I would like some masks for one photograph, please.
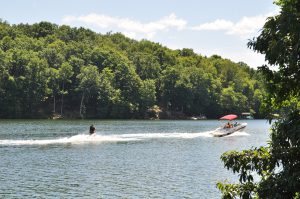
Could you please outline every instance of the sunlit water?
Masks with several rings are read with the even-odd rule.
[[[220,122],[215,120],[195,121],[148,121],[132,120],[126,121],[86,120],[55,121],[47,120],[0,120],[0,198],[136,198],[220,198],[220,193],[216,187],[216,182],[227,180],[231,182],[238,180],[237,176],[226,170],[220,160],[221,154],[229,150],[239,150],[266,145],[270,126],[266,120],[247,120],[248,126],[241,132],[237,132],[229,136],[220,138],[212,137],[209,133],[219,126]],[[90,124],[95,125],[97,134],[89,137],[88,130]]]

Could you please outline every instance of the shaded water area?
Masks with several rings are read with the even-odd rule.
[[[220,159],[221,154],[229,150],[237,150],[248,149],[252,147],[266,145],[269,135],[270,126],[266,120],[243,120],[239,122],[247,122],[248,126],[242,132],[238,132],[226,137],[218,138],[210,136],[210,132],[221,124],[218,120],[188,121],[182,121],[110,120],[61,120],[57,121],[47,120],[0,120],[0,198],[141,198],[220,198],[220,193],[216,187],[217,182],[227,180],[231,182],[237,181],[238,177],[225,169]],[[96,135],[88,136],[88,128],[92,123],[96,128]]]

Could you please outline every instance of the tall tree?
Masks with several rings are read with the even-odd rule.
[[[139,93],[140,98],[139,105],[139,111],[141,114],[145,114],[147,110],[148,109],[154,105],[156,101],[156,100],[155,81],[153,80],[148,79],[143,81],[142,80],[141,88],[140,86]]]
[[[59,82],[58,80],[59,74],[57,69],[53,68],[49,67],[51,68],[48,68],[48,77],[47,84],[48,82],[48,87],[51,91],[53,100],[53,108],[52,113],[55,114],[56,112],[56,95],[58,94],[59,90]]]
[[[97,99],[97,116],[101,118],[107,118],[112,117],[111,113],[112,107],[118,104],[120,104],[121,98],[121,94],[120,89],[116,89],[115,86],[115,76],[112,70],[108,68],[104,68],[99,77],[100,81],[99,82],[99,87]]]
[[[63,113],[63,109],[64,99],[64,95],[68,94],[68,93],[65,89],[65,84],[67,83],[71,83],[71,81],[70,79],[74,73],[72,67],[68,62],[64,62],[61,66],[58,71],[60,82],[61,80],[61,109],[60,113],[62,117]]]
[[[269,18],[265,24],[261,33],[258,37],[249,42],[249,46],[256,51],[265,54],[265,58],[269,64],[277,66],[279,70],[273,71],[266,65],[260,68],[266,79],[269,93],[268,100],[273,109],[278,109],[284,106],[292,106],[291,100],[295,105],[289,109],[289,114],[284,116],[273,124],[269,143],[267,147],[256,148],[239,152],[233,151],[223,154],[221,158],[227,168],[240,174],[239,184],[225,184],[219,183],[218,186],[223,194],[223,198],[234,198],[238,197],[245,198],[300,198],[300,97],[300,61],[300,0],[280,0],[275,2],[281,9],[280,14]],[[258,181],[254,181],[253,171],[260,177]]]
[[[97,66],[89,65],[87,66],[83,66],[80,73],[77,77],[79,80],[79,89],[82,93],[81,97],[79,113],[81,118],[85,117],[84,116],[85,110],[84,102],[85,98],[90,97],[88,96],[97,93],[98,88],[100,79],[99,78],[99,74]]]

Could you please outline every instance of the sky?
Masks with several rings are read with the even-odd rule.
[[[277,6],[273,4],[273,0],[180,0],[153,0],[149,1],[141,0],[96,0],[1,0],[0,14],[0,18],[11,24],[27,23],[32,24],[42,21],[46,21],[61,25],[65,24],[74,27],[81,27],[89,28],[98,33],[104,34],[108,32],[120,32],[129,37],[138,40],[145,39],[162,44],[162,45],[172,49],[192,48],[195,52],[204,56],[219,55],[224,58],[228,58],[235,62],[245,62],[251,67],[255,68],[265,63],[263,55],[255,53],[251,49],[247,48],[247,42],[254,37],[258,36],[268,16],[278,15],[279,10]]]

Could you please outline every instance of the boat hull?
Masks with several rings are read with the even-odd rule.
[[[237,126],[231,128],[227,128],[221,127],[217,128],[216,130],[211,133],[214,137],[221,137],[229,135],[235,132],[245,128],[247,125],[247,123],[244,123],[240,124]]]

